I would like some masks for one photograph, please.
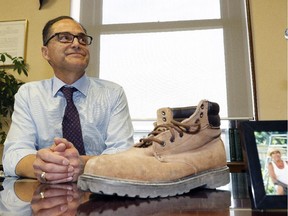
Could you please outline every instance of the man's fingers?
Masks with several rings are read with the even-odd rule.
[[[64,152],[67,148],[66,144],[62,143],[60,143],[56,145],[52,147],[51,146],[51,150],[54,152]]]
[[[74,173],[46,173],[47,183],[51,184],[55,184],[68,182],[72,182]]]
[[[62,179],[49,182],[51,184],[57,184],[71,182],[73,181],[73,177],[69,177]]]
[[[57,147],[59,144],[63,144],[66,145],[66,148],[69,148],[73,147],[73,144],[64,138],[56,138],[55,137],[54,142]]]
[[[54,137],[54,142],[56,145],[60,143],[63,143],[68,142],[65,138],[61,138],[57,137],[55,139]]]
[[[51,151],[51,149],[40,149],[36,154],[36,158],[38,158],[47,163],[52,163],[64,166],[68,166],[70,163],[68,159],[60,155],[56,154]]]

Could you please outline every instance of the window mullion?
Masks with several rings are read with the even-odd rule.
[[[223,27],[223,23],[221,19],[215,19],[211,20],[200,20],[182,21],[166,22],[148,23],[118,24],[114,24],[104,25],[98,26],[98,30],[96,30],[102,33],[100,34],[116,34],[127,33],[150,32],[159,32],[176,31],[195,30],[214,29],[221,28]]]

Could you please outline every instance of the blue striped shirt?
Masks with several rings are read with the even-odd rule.
[[[62,137],[62,120],[66,104],[66,100],[59,89],[66,84],[54,76],[53,78],[46,80],[31,82],[22,85],[15,96],[15,103],[11,126],[6,140],[4,144],[3,165],[4,171],[6,175],[15,176],[15,168],[17,164],[21,159],[29,154],[35,154],[37,150],[51,146],[55,137]],[[94,155],[114,153],[128,148],[133,145],[133,127],[131,121],[126,95],[122,87],[112,82],[90,77],[84,76],[71,85],[79,90],[73,94],[73,99],[79,113],[86,155]]]

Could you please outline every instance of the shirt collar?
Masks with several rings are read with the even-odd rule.
[[[89,80],[87,76],[84,74],[83,76],[71,85],[68,85],[55,76],[53,77],[52,84],[52,92],[53,96],[56,96],[57,92],[64,86],[69,86],[74,87],[80,92],[84,95],[87,96],[88,88],[89,84]]]

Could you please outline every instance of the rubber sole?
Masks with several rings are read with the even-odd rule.
[[[85,191],[90,191],[98,194],[113,195],[129,197],[152,198],[174,196],[183,194],[188,192],[195,188],[202,187],[212,189],[228,184],[230,181],[229,168],[226,166],[221,168],[210,170],[200,173],[189,176],[175,181],[163,182],[146,182],[136,181],[117,179],[113,179],[85,174],[81,175],[78,180],[77,184],[79,188]]]

